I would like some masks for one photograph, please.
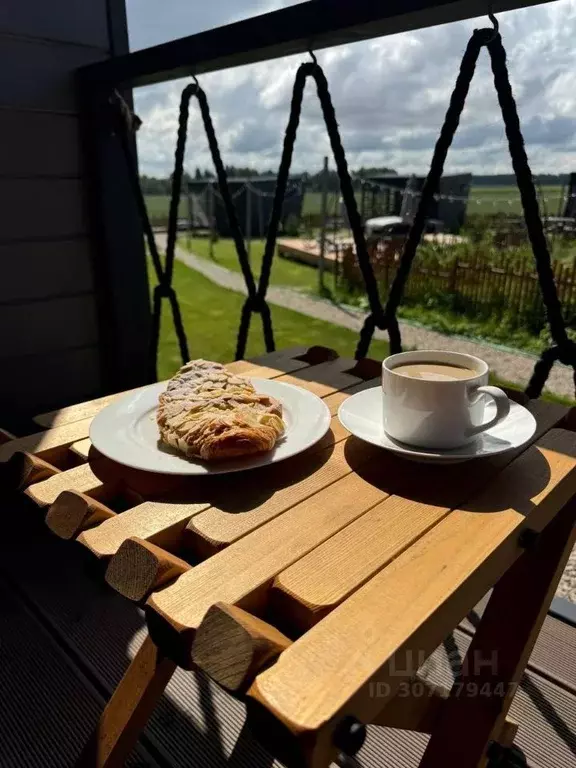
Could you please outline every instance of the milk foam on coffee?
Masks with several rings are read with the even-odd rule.
[[[450,381],[461,380],[471,378],[475,375],[474,371],[468,368],[442,363],[409,363],[394,368],[394,373],[413,378],[431,381]]]

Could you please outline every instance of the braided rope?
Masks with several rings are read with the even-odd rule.
[[[193,96],[197,99],[212,159],[215,167],[219,190],[229,222],[241,269],[247,289],[248,296],[246,304],[242,311],[239,331],[247,338],[250,323],[251,311],[260,311],[262,315],[267,351],[274,351],[274,342],[272,337],[269,307],[263,307],[258,300],[255,283],[246,248],[241,232],[237,214],[230,191],[226,174],[205,93],[197,81],[184,89],[181,96],[178,136],[175,157],[167,246],[167,257],[166,270],[169,280],[171,280],[174,261],[178,211],[180,199],[189,114],[189,105]],[[244,356],[245,346],[237,352],[237,358]]]
[[[311,77],[315,80],[317,92],[336,164],[343,200],[345,205],[370,303],[371,314],[368,321],[381,328],[386,326],[377,284],[367,250],[363,229],[336,117],[326,78],[323,71],[314,58],[313,62],[302,64],[298,69],[294,83],[289,116],[284,138],[283,147],[267,234],[258,288],[256,307],[249,297],[243,308],[238,338],[237,357],[241,357],[245,349],[251,314],[254,310],[261,312],[266,337],[268,327],[270,335],[265,343],[273,343],[272,328],[265,298],[269,283],[276,241],[288,182],[289,174],[301,111],[304,88],[307,78]],[[389,329],[391,343],[396,340],[399,332],[394,320]]]
[[[130,135],[137,123],[121,95],[115,91],[110,100],[114,130],[119,140],[128,171],[128,178],[141,220],[145,238],[152,261],[158,284],[153,292],[152,325],[149,358],[149,378],[153,381],[157,380],[157,359],[159,343],[161,312],[161,301],[163,297],[169,297],[180,353],[184,363],[189,359],[187,340],[176,295],[170,284],[171,277],[167,280],[155,239],[139,179],[139,175],[136,159],[131,148]]]
[[[372,309],[363,326],[356,352],[356,358],[360,359],[366,356],[376,327],[387,328],[390,342],[390,353],[402,352],[401,335],[396,315],[419,243],[423,234],[429,209],[438,190],[448,152],[459,124],[482,45],[486,43],[486,32],[492,34],[492,30],[481,30],[475,32],[470,39],[461,63],[460,69],[441,131],[435,147],[430,169],[420,194],[419,204],[402,253],[398,269],[391,286],[384,311],[384,322],[377,323]],[[359,263],[365,258],[370,259],[358,251]]]
[[[197,99],[210,151],[216,172],[220,195],[223,201],[248,294],[247,304],[248,310],[261,312],[267,351],[272,351],[274,347],[269,307],[258,299],[256,287],[247,252],[227,178],[205,93],[197,81],[184,89],[181,96],[178,136],[176,147],[168,230],[164,289],[171,305],[176,329],[182,326],[181,317],[176,295],[171,286],[176,242],[178,212],[182,185],[184,156],[186,145],[190,102],[193,97]],[[247,337],[250,320],[250,311],[243,310],[240,327],[244,329]],[[154,324],[155,343],[158,343],[158,333]],[[242,349],[239,357],[245,353]]]
[[[516,105],[510,83],[506,60],[506,53],[499,34],[486,44],[490,55],[494,81],[505,126],[510,154],[520,193],[526,227],[534,255],[541,293],[554,346],[544,351],[534,370],[526,391],[529,397],[534,398],[540,396],[554,362],[559,361],[574,368],[574,379],[576,388],[576,343],[569,338],[554,278],[550,255],[540,214],[536,191],[526,152]]]
[[[417,249],[423,233],[431,203],[438,189],[448,151],[458,127],[481,48],[486,45],[490,56],[494,81],[505,126],[509,149],[522,203],[526,225],[535,259],[540,288],[554,345],[543,353],[535,368],[526,392],[531,397],[539,397],[553,365],[556,360],[574,367],[574,379],[576,387],[576,343],[568,336],[556,287],[533,179],[526,153],[516,106],[510,83],[505,52],[498,29],[475,30],[468,43],[438,141],[435,147],[430,169],[422,189],[417,210],[401,256],[399,267],[390,290],[384,313],[390,339],[390,352],[401,352],[401,341],[396,315]],[[357,358],[365,356],[376,327],[381,327],[369,315],[362,330],[356,354]]]
[[[422,189],[419,204],[410,231],[406,240],[397,273],[390,289],[385,311],[388,318],[394,317],[401,300],[411,267],[426,224],[427,215],[439,186],[448,152],[458,127],[481,48],[485,41],[487,31],[492,35],[492,30],[476,30],[470,39],[463,57],[454,89],[440,134],[435,147],[430,169]],[[391,347],[391,353],[402,350]]]

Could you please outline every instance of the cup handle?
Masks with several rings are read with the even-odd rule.
[[[480,386],[474,390],[474,393],[482,394],[483,393],[488,395],[494,400],[496,407],[496,414],[493,419],[478,426],[469,428],[467,431],[468,436],[475,436],[491,428],[500,422],[508,416],[510,409],[510,402],[505,392],[498,388],[493,386]]]

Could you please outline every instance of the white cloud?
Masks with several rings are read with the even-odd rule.
[[[485,18],[402,34],[317,52],[328,79],[350,165],[385,165],[406,172],[424,172],[428,166],[468,38],[475,27],[490,23]],[[572,43],[576,26],[576,0],[561,0],[499,16],[511,77],[534,171],[556,173],[576,169],[576,49]],[[206,90],[225,163],[251,166],[258,170],[278,165],[296,69],[307,56],[297,56],[201,76],[201,83]],[[455,144],[448,158],[447,170],[481,173],[510,172],[510,163],[487,54],[482,52]],[[144,123],[138,136],[142,172],[163,176],[171,171],[176,134],[179,97],[184,80],[137,90],[135,106]],[[130,31],[132,42],[151,44],[237,18],[262,12],[271,6],[259,0],[215,2],[211,11],[191,11],[188,2],[172,0],[161,24],[160,37],[153,38],[143,15],[129,2]],[[294,171],[320,168],[323,154],[331,154],[313,85],[307,85],[293,164]],[[186,162],[188,168],[212,166],[197,108],[192,108]],[[206,15],[189,26],[190,13]],[[148,0],[138,0],[138,8],[148,8]]]

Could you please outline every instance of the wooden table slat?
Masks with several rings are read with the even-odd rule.
[[[339,422],[333,418],[332,429],[320,444],[303,455],[278,465],[263,477],[264,483],[256,485],[250,477],[240,478],[237,486],[224,489],[212,499],[211,507],[191,520],[185,531],[185,546],[200,555],[206,556],[234,542],[270,521],[296,504],[301,502],[352,472],[361,463],[377,455],[379,449],[365,444],[358,444],[347,450],[344,441],[348,434]]]
[[[33,421],[37,424],[48,429],[52,429],[83,420],[92,418],[99,412],[109,405],[125,395],[139,391],[143,387],[139,387],[131,390],[106,395],[92,400],[44,413],[34,417]]]
[[[18,438],[0,446],[0,462],[8,459],[15,453],[19,451],[29,452],[45,458],[44,454],[54,450],[64,448],[77,441],[88,437],[91,419],[85,419],[24,437]]]
[[[81,493],[92,494],[102,489],[103,485],[87,463],[59,473],[47,479],[29,486],[25,493],[37,504],[42,507],[53,504],[62,491],[77,491]]]
[[[191,517],[207,508],[208,503],[186,504],[148,501],[105,521],[95,528],[83,532],[77,540],[93,553],[98,558],[108,558],[115,554],[122,543],[130,537],[138,537],[170,551],[178,547],[184,528]]]
[[[247,361],[236,361],[227,365],[227,369],[239,375],[268,379],[273,379],[308,367],[310,364],[304,361],[287,358],[278,357],[269,359],[267,363],[263,362]]]
[[[238,475],[232,487],[224,486],[217,477],[209,490],[204,483],[204,495],[194,497],[191,491],[186,492],[187,501],[210,501],[211,507],[190,518],[182,541],[174,541],[176,551],[187,551],[197,557],[204,558],[311,495],[321,488],[351,471],[350,467],[378,451],[372,447],[361,443],[344,458],[344,446],[333,447],[334,441],[343,441],[348,434],[336,418],[332,422],[332,428],[323,439],[308,451],[287,461],[261,470],[259,474],[260,483],[255,485],[250,475]],[[106,577],[109,583],[118,591],[131,599],[141,600],[168,580],[164,575],[169,571],[172,580],[173,569],[168,567],[148,543],[130,538],[121,543],[111,560]],[[349,394],[337,393],[344,395],[331,406],[336,409]],[[139,531],[136,515],[130,530],[135,534]],[[172,554],[165,552],[168,565],[172,560]],[[368,383],[353,386],[353,391]],[[163,522],[169,527],[171,523],[169,518]],[[194,522],[201,519],[197,530]],[[237,507],[240,499],[242,510]],[[334,394],[325,399],[331,401]],[[99,536],[96,531],[91,537]],[[160,525],[156,534],[161,532]]]
[[[368,683],[375,679],[388,683],[391,697],[404,677],[388,663],[401,648],[417,649],[430,654],[466,611],[495,583],[522,552],[519,542],[519,532],[528,526],[539,532],[576,492],[576,443],[573,433],[553,429],[502,472],[471,502],[452,512],[286,650],[275,665],[260,675],[251,690],[251,695],[279,716],[289,727],[298,732],[333,727],[338,712],[352,713],[364,722],[370,722],[386,703],[387,699],[371,696]],[[326,743],[322,735],[317,744]]]
[[[16,436],[10,432],[6,430],[0,428],[0,445],[7,443],[17,438],[16,437]]]
[[[32,453],[17,451],[8,460],[0,463],[0,494],[10,494],[25,490],[29,486],[60,473],[59,468]]]
[[[339,444],[350,435],[335,415],[331,422],[331,428],[325,438],[304,454],[269,469],[265,475],[261,473],[260,482],[256,487],[249,476],[239,478],[240,485],[224,492],[220,498],[214,499],[211,508],[192,519],[186,529],[186,545],[196,553],[205,556],[213,553],[259,527],[290,507],[296,504],[352,471],[363,460],[367,460],[379,450],[357,441],[346,457],[346,449]],[[379,384],[376,380],[357,383],[345,390],[327,395],[324,400],[334,415],[343,401],[354,393]],[[237,506],[239,498],[242,502],[242,508],[250,511],[240,515]],[[271,495],[262,501],[265,490],[271,491]],[[328,449],[336,443],[336,448]]]
[[[372,379],[365,381],[363,381],[329,395],[323,398],[332,415],[336,415],[340,406],[347,398],[356,393],[374,387],[380,386],[380,379]]]
[[[85,439],[75,442],[70,445],[70,450],[75,454],[86,460],[88,460],[90,450],[91,446],[91,442],[89,438],[85,438]]]
[[[383,499],[386,495],[380,489],[357,474],[350,474],[302,502],[298,504],[184,574],[174,585],[152,595],[148,604],[159,617],[157,638],[160,644],[166,636],[173,652],[184,662],[189,656],[193,635],[209,606],[220,601],[248,608],[259,603],[265,590],[277,574]]]
[[[338,358],[338,359],[310,366],[294,373],[279,377],[279,381],[288,383],[305,388],[322,398],[335,392],[358,384],[362,381],[359,377],[347,373],[354,367],[355,361],[348,358]]]
[[[431,465],[418,467],[418,490],[414,489],[413,472],[406,472],[406,463],[387,453],[382,453],[382,476],[390,477],[388,491],[408,485],[405,495],[393,495],[358,519],[279,575],[276,579],[272,597],[277,606],[276,612],[292,624],[293,628],[301,632],[315,623],[445,516],[454,508],[477,493],[500,471],[528,448],[528,444],[518,449],[476,464],[473,472],[466,472],[466,465],[439,466]],[[538,426],[530,444],[538,440],[555,425],[563,412],[544,408],[534,408]]]

